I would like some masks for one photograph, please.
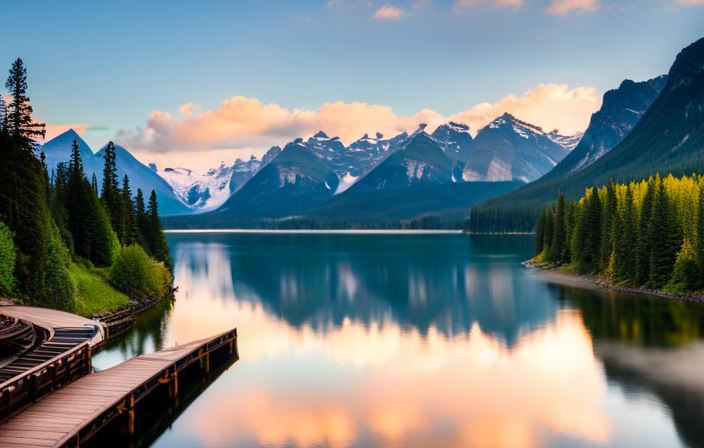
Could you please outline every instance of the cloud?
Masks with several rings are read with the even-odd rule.
[[[507,112],[522,120],[543,127],[547,132],[557,128],[563,135],[569,135],[585,130],[588,125],[591,115],[598,110],[601,105],[601,100],[596,94],[596,89],[592,87],[578,87],[570,90],[568,85],[541,84],[527,92],[519,98],[511,94],[493,104],[487,103],[480,104],[468,110],[449,117],[452,120],[469,125],[475,132],[488,124],[497,117]]]
[[[47,142],[52,139],[71,129],[75,131],[79,134],[83,134],[90,126],[86,124],[77,124],[61,125],[46,123],[46,133],[45,138],[42,142]]]
[[[138,154],[141,160],[179,165],[175,158],[188,158],[191,165],[197,161],[202,165],[194,169],[206,168],[222,159],[230,163],[236,157],[246,158],[249,153],[260,157],[269,147],[276,145],[282,146],[298,137],[307,138],[321,130],[331,136],[338,136],[344,144],[349,144],[364,135],[379,132],[390,138],[402,132],[413,132],[422,123],[427,124],[429,132],[450,120],[470,125],[473,134],[499,116],[507,112],[547,130],[559,129],[564,135],[586,130],[591,115],[600,107],[601,101],[593,87],[580,87],[570,89],[567,85],[541,84],[519,97],[509,95],[495,103],[483,103],[451,116],[444,116],[427,108],[409,116],[399,116],[388,106],[355,102],[351,103],[337,102],[324,104],[316,111],[298,109],[290,110],[274,103],[265,104],[258,100],[237,96],[225,101],[216,110],[198,111],[189,103],[181,107],[182,118],[163,111],[154,111],[148,119],[143,129],[119,131],[115,141]]]
[[[473,7],[480,6],[498,8],[507,8],[518,9],[524,5],[523,0],[457,0],[454,5],[454,10],[460,12]]]
[[[330,7],[331,7],[342,2],[344,0],[330,0],[327,2],[327,6]]]
[[[422,8],[427,4],[433,1],[434,0],[417,0],[411,5],[411,9],[417,10]]]
[[[194,111],[198,111],[202,110],[202,106],[193,104],[194,103],[189,102],[189,103],[183,105],[178,108],[179,112],[184,115],[190,117],[194,116],[193,115]]]
[[[313,21],[313,19],[306,15],[302,14],[300,14],[294,18],[295,20],[306,23],[312,23]]]
[[[387,5],[386,5],[377,10],[373,17],[374,19],[389,20],[401,20],[413,14],[406,12],[402,9]]]
[[[551,0],[550,6],[544,12],[555,15],[565,15],[574,12],[578,13],[587,12],[593,12],[598,10],[600,6],[600,0]],[[700,0],[693,0],[698,2]],[[687,1],[693,1],[691,0],[684,0]]]

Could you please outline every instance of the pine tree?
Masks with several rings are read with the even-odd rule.
[[[105,150],[104,159],[103,182],[102,186],[101,197],[109,216],[112,228],[119,237],[122,243],[124,232],[124,209],[117,171],[116,155],[113,142],[111,140],[108,144]]]
[[[149,220],[146,209],[144,199],[143,191],[138,188],[136,197],[134,203],[135,219],[137,230],[138,244],[144,248],[147,253],[151,255],[151,249],[147,241],[147,235],[149,231]]]
[[[700,178],[699,185],[698,211],[697,228],[697,242],[696,246],[697,254],[697,260],[699,268],[698,276],[699,280],[697,286],[700,289],[704,289],[704,179]]]
[[[567,249],[566,213],[567,203],[565,196],[562,192],[560,192],[555,207],[553,233],[553,237],[551,246],[552,258],[559,264],[563,264],[567,262],[569,253]]]
[[[612,178],[610,179],[606,191],[606,193],[602,223],[601,249],[600,252],[600,270],[605,270],[609,265],[613,248],[613,229],[614,221],[617,211],[618,200],[617,200],[615,186]]]
[[[674,208],[669,198],[662,178],[658,179],[653,205],[652,214],[650,221],[649,236],[651,242],[650,275],[648,285],[652,288],[660,288],[668,282],[673,271],[678,249],[677,240],[677,227],[673,213]]]
[[[585,224],[586,238],[582,260],[587,270],[594,272],[598,270],[600,262],[602,241],[603,211],[601,201],[600,201],[598,189],[593,188],[588,198],[585,211]]]
[[[170,272],[173,272],[173,262],[170,256],[168,244],[164,235],[158,211],[158,205],[156,193],[152,189],[149,200],[147,211],[148,229],[145,236],[151,252],[157,261],[163,262]]]
[[[545,261],[553,262],[555,261],[553,256],[552,245],[554,234],[555,220],[553,207],[549,206],[546,210],[545,226],[544,237],[544,247]]]
[[[644,285],[648,280],[650,275],[651,243],[649,231],[657,180],[650,178],[647,185],[647,190],[641,205],[640,217],[638,223],[638,238],[636,260],[636,276],[635,281],[637,285]]]
[[[122,246],[127,246],[135,244],[137,239],[136,236],[137,231],[136,224],[134,204],[133,205],[131,190],[129,183],[129,177],[125,174],[123,181],[122,194],[121,194],[123,222],[122,235],[119,235]]]
[[[95,172],[93,172],[91,184],[91,186],[97,195],[98,191],[97,178]]]
[[[66,188],[65,206],[68,217],[68,229],[72,235],[75,253],[81,257],[89,260],[92,242],[88,206],[88,199],[84,188],[85,177],[80,150],[77,140],[75,138],[72,145],[72,152],[68,170],[68,176]]]
[[[9,76],[5,85],[12,97],[12,101],[9,106],[6,113],[6,120],[9,133],[14,139],[19,141],[19,146],[27,151],[34,152],[38,147],[37,138],[44,138],[45,134],[45,123],[34,122],[32,117],[33,111],[29,98],[26,96],[27,82],[27,71],[19,57],[12,65]]]
[[[539,255],[543,252],[544,246],[545,231],[546,217],[546,209],[543,209],[540,214],[536,226],[535,252],[535,256]]]

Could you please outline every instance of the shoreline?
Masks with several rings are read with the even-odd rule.
[[[628,294],[651,296],[666,299],[704,303],[704,296],[692,293],[677,293],[658,290],[650,290],[643,287],[639,288],[628,287],[615,285],[606,279],[591,275],[583,275],[566,273],[559,270],[559,268],[545,267],[534,264],[532,259],[521,263],[527,268],[546,276],[550,277],[559,283],[586,288],[594,290],[618,292]]]
[[[444,230],[400,229],[322,229],[318,230],[314,229],[293,229],[289,230],[281,229],[170,229],[163,232],[166,234],[214,234],[221,233],[230,234],[462,234],[463,230]]]

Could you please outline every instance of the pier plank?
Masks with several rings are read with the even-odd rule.
[[[200,355],[210,350],[224,349],[237,338],[236,328],[232,331],[210,338],[167,349],[151,354],[139,356],[112,368],[85,376],[49,395],[11,418],[0,426],[0,445],[14,448],[22,446],[49,447],[60,447],[73,440],[80,439],[89,427],[108,411],[117,410],[119,406],[126,406],[137,393],[144,393],[159,384],[157,380],[173,373],[174,365],[179,364],[180,370],[191,364],[200,362]]]

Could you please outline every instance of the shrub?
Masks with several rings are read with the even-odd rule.
[[[15,264],[17,255],[15,246],[13,240],[13,234],[5,224],[0,221],[0,296],[8,296],[14,294],[17,286],[14,274]]]
[[[75,313],[84,316],[89,316],[94,313],[104,311],[111,311],[117,309],[122,306],[129,304],[130,300],[126,295],[117,291],[109,285],[107,269],[103,268],[90,268],[74,263],[71,267],[71,274],[77,286],[78,291],[76,300]]]
[[[167,270],[163,264],[154,262],[139,245],[130,245],[122,248],[109,271],[109,277],[114,286],[134,300],[143,300],[151,297],[155,297],[165,293],[171,280]]]
[[[47,231],[47,255],[43,265],[41,285],[35,296],[30,298],[37,305],[67,311],[73,311],[75,298],[77,290],[73,279],[70,274],[70,268],[71,260],[69,252],[62,240],[58,229],[51,219]]]

